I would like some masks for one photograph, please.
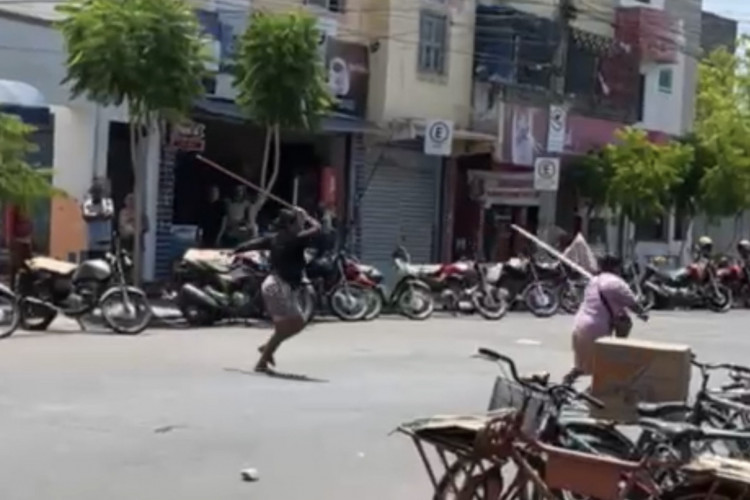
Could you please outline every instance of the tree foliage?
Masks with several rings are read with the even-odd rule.
[[[273,189],[280,169],[280,138],[282,129],[303,130],[315,130],[322,116],[330,109],[332,102],[326,83],[318,45],[320,35],[316,19],[304,11],[277,13],[257,11],[251,15],[247,30],[243,34],[238,45],[234,84],[238,91],[238,102],[250,120],[266,128],[265,147],[259,183],[263,191],[253,204],[251,218],[255,221],[258,213],[267,200],[267,193]],[[269,175],[269,162],[272,142],[274,147],[273,164]]]
[[[66,16],[59,24],[67,51],[65,83],[70,83],[73,97],[83,96],[102,105],[117,105],[126,104],[132,119],[145,125],[152,114],[170,117],[182,117],[192,106],[194,99],[204,92],[201,82],[204,71],[205,56],[198,22],[189,4],[182,0],[70,0],[57,8]]]
[[[191,6],[183,0],[69,0],[58,8],[66,17],[58,24],[63,36],[67,53],[67,74],[64,82],[70,84],[73,97],[82,96],[103,105],[127,105],[130,128],[131,156],[134,173],[134,190],[136,210],[135,252],[136,278],[141,276],[141,257],[142,217],[145,195],[145,172],[149,136],[159,129],[163,132],[162,139],[166,139],[166,122],[182,119],[191,109],[195,99],[204,93],[201,81],[204,75],[206,59],[199,25]]]
[[[606,206],[607,202],[607,192],[612,174],[611,164],[607,159],[602,151],[592,151],[581,159],[571,170],[571,184],[576,193],[576,197],[579,204],[584,203],[589,214],[595,210]]]
[[[238,102],[251,120],[262,126],[278,126],[282,129],[314,129],[323,115],[330,109],[332,101],[326,83],[318,45],[320,35],[316,19],[303,11],[272,13],[258,11],[252,14],[247,30],[242,35],[238,45],[235,85],[238,91]]]
[[[631,220],[638,221],[658,216],[668,210],[672,204],[671,196],[675,189],[682,181],[685,170],[693,158],[693,150],[691,146],[675,142],[662,145],[651,142],[644,131],[631,128],[627,128],[618,132],[618,143],[607,146],[604,151],[606,159],[611,166],[612,172],[607,193],[608,204],[614,208],[619,208],[623,214]]]
[[[12,115],[0,113],[0,200],[6,201],[28,208],[35,201],[48,198],[60,192],[54,188],[51,183],[52,172],[47,169],[36,169],[26,161],[29,154],[36,152],[37,146],[28,138],[34,131],[34,127],[24,123],[18,118]]]
[[[730,216],[750,207],[750,73],[750,55],[747,38],[740,40],[740,49],[735,55],[721,48],[700,62],[696,108],[695,134],[693,140],[696,146],[696,161],[701,164],[702,174],[696,198],[700,200],[700,208],[711,216]]]

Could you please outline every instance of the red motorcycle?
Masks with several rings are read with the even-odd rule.
[[[316,293],[316,312],[331,312],[340,319],[347,321],[354,321],[363,320],[368,313],[374,292],[375,283],[362,273],[356,262],[346,256],[345,252],[339,252],[333,256],[329,255],[318,256],[310,260],[306,267],[306,274]]]
[[[747,264],[741,261],[732,262],[728,259],[724,258],[717,265],[717,276],[721,284],[730,289],[734,298],[735,305],[750,309],[750,271]]]

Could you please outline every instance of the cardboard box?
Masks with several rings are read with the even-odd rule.
[[[628,422],[637,419],[637,404],[641,402],[661,402],[686,401],[689,393],[692,354],[690,348],[685,345],[658,343],[640,340],[606,337],[598,340],[595,344],[592,394],[605,403],[606,407],[601,410],[591,410],[594,417]]]

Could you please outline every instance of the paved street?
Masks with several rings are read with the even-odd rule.
[[[386,318],[369,324],[324,323],[313,326],[279,352],[279,368],[320,378],[328,382],[287,381],[240,373],[255,361],[255,348],[269,333],[261,328],[221,328],[210,330],[154,330],[134,338],[92,333],[19,334],[0,343],[0,492],[2,500],[232,500],[241,499],[280,500],[303,498],[315,500],[413,500],[430,498],[428,483],[416,453],[404,437],[387,435],[400,421],[429,414],[480,411],[485,408],[495,373],[493,365],[468,358],[480,346],[487,345],[513,356],[524,371],[547,369],[557,378],[568,368],[570,316],[542,320],[515,313],[497,324],[473,318],[437,318],[421,323]],[[689,343],[703,359],[747,362],[749,313],[737,311],[724,315],[680,312],[656,314],[646,330],[638,323],[636,335],[654,339]],[[261,481],[243,484],[238,473],[245,467],[257,467]]]

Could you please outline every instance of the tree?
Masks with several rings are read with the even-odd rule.
[[[580,205],[585,205],[587,216],[591,216],[594,211],[607,205],[607,191],[612,174],[612,168],[603,151],[593,151],[581,158],[581,160],[571,168],[571,184],[576,194],[577,203]]]
[[[305,12],[268,13],[260,11],[252,14],[248,27],[239,41],[235,71],[235,86],[238,91],[238,102],[250,120],[265,128],[265,145],[259,185],[263,189],[252,206],[251,215],[254,224],[258,213],[266,202],[279,174],[281,129],[316,130],[321,117],[331,108],[332,100],[326,84],[319,51],[319,32],[316,19]],[[273,164],[269,174],[269,163],[273,142]]]
[[[145,171],[149,137],[160,129],[162,141],[167,140],[166,124],[182,119],[192,107],[194,100],[204,92],[201,82],[206,62],[199,25],[190,5],[182,0],[70,0],[58,8],[66,16],[59,24],[67,51],[67,75],[63,83],[70,83],[73,98],[82,96],[102,105],[127,105],[130,129],[131,157],[134,175],[134,193],[137,213],[135,243],[136,280],[141,278],[141,236],[145,189]]]
[[[712,53],[700,63],[699,71],[694,141],[696,148],[696,158],[701,164],[702,173],[700,181],[699,196],[701,210],[711,217],[732,216],[750,207],[750,74],[750,56],[747,37],[739,42],[740,49],[735,55],[722,48]]]
[[[51,183],[52,172],[47,169],[36,169],[27,162],[27,156],[37,150],[37,146],[28,138],[34,131],[34,127],[24,123],[18,118],[12,115],[0,113],[0,200],[9,202],[29,209],[31,204],[38,200],[49,198],[61,192],[53,187]]]
[[[644,131],[631,128],[627,128],[617,132],[618,143],[606,146],[604,154],[612,169],[612,174],[607,191],[608,204],[614,209],[619,209],[622,218],[637,222],[660,216],[672,208],[673,204],[672,193],[682,181],[687,167],[693,160],[693,150],[691,146],[673,141],[663,146],[651,142]],[[624,236],[621,224],[620,233],[620,251],[624,251]]]

